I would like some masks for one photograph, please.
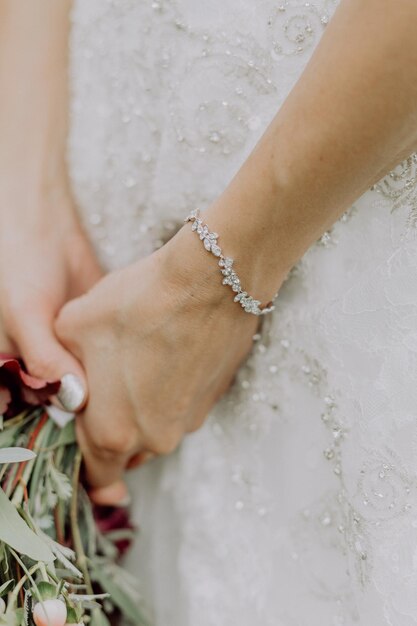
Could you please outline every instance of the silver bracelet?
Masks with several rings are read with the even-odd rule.
[[[192,222],[192,230],[198,234],[204,245],[205,249],[219,259],[218,263],[223,277],[222,284],[229,285],[235,294],[234,301],[240,303],[245,312],[259,316],[264,315],[273,311],[275,307],[273,303],[274,297],[273,300],[262,306],[260,301],[255,299],[242,289],[240,280],[236,272],[233,268],[234,261],[232,258],[223,256],[221,249],[218,244],[218,234],[210,231],[208,226],[203,221],[200,216],[200,209],[193,209],[184,221],[187,222]]]

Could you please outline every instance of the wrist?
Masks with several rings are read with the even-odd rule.
[[[227,191],[202,214],[203,221],[208,224],[210,229],[219,234],[219,243],[225,256],[233,258],[233,267],[240,279],[242,288],[263,304],[269,302],[274,298],[291,267],[280,253],[279,238],[273,228],[271,218],[262,213],[259,205],[251,203],[250,197],[244,200]]]
[[[8,174],[0,170],[0,233],[6,233],[9,238],[11,233],[19,231],[30,231],[35,238],[38,234],[44,234],[52,230],[59,232],[70,232],[79,222],[66,175],[62,170],[57,173],[54,180],[16,173]]]
[[[170,276],[169,280],[170,284],[177,284],[177,288],[184,289],[196,299],[203,300],[206,306],[211,304],[215,307],[223,306],[231,308],[236,315],[237,299],[242,298],[241,305],[246,311],[259,314],[259,309],[265,308],[275,296],[283,279],[277,279],[276,272],[272,273],[273,277],[265,277],[260,269],[261,265],[256,263],[256,257],[253,261],[249,257],[239,258],[230,254],[227,230],[222,236],[220,228],[211,228],[211,224],[207,223],[210,232],[216,231],[218,238],[215,254],[205,248],[204,244],[208,243],[209,239],[203,241],[195,229],[200,222],[195,220],[193,224],[187,223],[159,252],[166,268],[166,274]],[[198,216],[206,224],[206,211]],[[224,257],[233,258],[232,263],[226,262]],[[258,306],[252,301],[258,301]]]

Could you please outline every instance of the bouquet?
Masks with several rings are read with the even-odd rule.
[[[59,424],[52,418],[53,410],[48,399],[59,389],[59,383],[47,383],[28,375],[20,361],[0,354],[0,626],[64,626],[70,624],[97,626],[108,626],[123,620],[124,624],[139,626],[146,623],[142,613],[137,581],[118,565],[118,559],[130,544],[133,531],[126,508],[94,507],[80,480],[82,457],[75,439],[73,420]]]

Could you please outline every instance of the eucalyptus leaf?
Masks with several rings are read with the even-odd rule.
[[[92,564],[93,570],[93,574],[95,581],[99,583],[102,589],[106,592],[110,594],[111,601],[120,609],[122,613],[138,626],[142,623],[139,606],[135,604],[131,597],[122,590],[114,581],[111,575],[107,574],[104,568],[97,567],[96,564]]]
[[[0,586],[0,597],[1,597],[7,594],[11,589],[14,585],[15,583],[14,579],[6,581],[3,585]]]
[[[110,626],[110,623],[108,619],[102,610],[98,608],[96,608],[92,613],[91,617],[90,626]]]
[[[66,446],[72,444],[76,442],[75,428],[74,421],[70,421],[72,422],[67,423],[65,427],[59,431],[58,437],[56,441],[53,445],[57,447]]]
[[[41,561],[48,562],[53,561],[54,557],[50,549],[29,527],[21,517],[14,506],[0,487],[0,540],[19,552],[36,561]]]
[[[0,449],[0,463],[11,463],[22,462],[31,460],[36,457],[36,454],[32,451],[28,449],[19,447],[9,447]]]
[[[67,615],[66,624],[78,624],[80,621],[81,617],[81,613],[74,608],[72,607],[67,605]]]
[[[21,626],[23,618],[24,613],[22,608],[18,608],[12,613],[7,613],[0,616],[0,626]]]
[[[46,534],[41,531],[40,534],[42,538],[45,542],[50,548],[56,558],[66,569],[71,575],[76,577],[82,579],[83,576],[80,570],[71,562],[76,560],[76,556],[75,552],[66,546],[61,545]]]

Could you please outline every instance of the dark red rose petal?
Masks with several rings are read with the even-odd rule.
[[[120,507],[102,506],[94,505],[93,509],[94,513],[94,516],[97,526],[103,535],[116,530],[134,530],[135,528],[130,519],[130,512],[128,507]],[[131,543],[130,539],[122,539],[114,543],[118,551],[120,557],[123,556],[130,547]]]
[[[6,388],[2,387],[0,387],[0,415],[1,415],[5,414],[12,399],[10,391]]]
[[[4,392],[1,397],[4,403],[0,403],[0,409],[7,400],[7,408],[2,412],[8,416],[15,415],[26,407],[39,405],[47,403],[52,395],[56,394],[60,386],[60,381],[45,381],[30,375],[26,372],[23,362],[15,357],[7,354],[0,353],[0,388],[9,391],[9,397],[7,398]]]

